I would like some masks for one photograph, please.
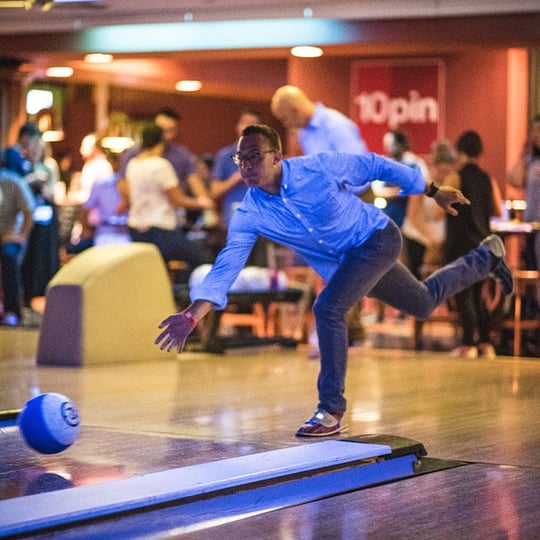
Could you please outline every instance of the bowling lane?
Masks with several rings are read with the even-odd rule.
[[[16,427],[12,424],[0,427],[0,500],[109,481],[223,459],[272,450],[279,447],[273,443],[225,441],[139,434],[83,426],[79,439],[73,446],[61,453],[50,455],[40,454],[32,450],[24,443]]]
[[[538,514],[537,494],[540,487],[540,470],[487,464],[469,464],[464,466],[413,477],[329,497],[304,504],[269,510],[259,514],[239,512],[221,519],[209,508],[205,521],[190,523],[190,506],[167,506],[151,511],[137,512],[81,524],[68,530],[56,530],[31,536],[35,538],[53,537],[57,540],[74,540],[112,538],[123,540],[184,538],[195,540],[221,540],[225,538],[244,538],[261,540],[290,539],[314,540],[325,539],[360,540],[366,539],[403,540],[411,539],[420,540],[466,538],[472,540],[483,540],[487,538],[540,538],[540,525]]]
[[[220,540],[225,538],[290,539],[312,540],[327,539],[358,540],[368,539],[401,540],[452,540],[460,538],[471,540],[500,539],[527,539],[540,538],[540,521],[538,517],[538,491],[540,487],[540,470],[487,464],[471,464],[363,490],[216,526],[184,535],[185,531],[173,529],[174,513],[170,512],[169,517],[172,533],[191,540]],[[156,514],[153,522],[161,531],[166,517]],[[165,533],[151,538],[166,538]]]
[[[500,358],[493,361],[458,361],[442,353],[395,350],[351,350],[347,387],[350,433],[393,433],[423,441],[431,456],[485,463],[380,486],[349,495],[276,512],[190,534],[195,538],[251,537],[264,538],[489,538],[540,538],[540,534],[518,534],[514,531],[537,531],[538,516],[530,517],[530,500],[537,501],[540,456],[538,413],[540,406],[540,364],[536,359]],[[0,493],[13,488],[12,497],[20,497],[30,480],[38,476],[37,485],[67,487],[84,467],[96,467],[91,481],[103,481],[146,473],[212,460],[216,448],[218,459],[310,442],[295,440],[294,429],[313,411],[318,362],[308,361],[305,350],[257,353],[248,356],[186,355],[170,362],[92,366],[79,369],[35,366],[35,335],[27,331],[0,330],[0,409],[20,408],[35,390],[68,394],[81,411],[81,436],[69,450],[55,456],[42,456],[29,450],[16,434],[2,428],[0,450],[0,481],[16,480],[12,488],[3,482]],[[501,535],[479,533],[491,517]],[[103,538],[104,530],[89,530],[90,537]],[[155,514],[156,523],[167,522],[166,514]],[[148,534],[146,538],[166,538],[168,533]],[[170,509],[170,528],[174,529],[174,509]],[[141,514],[134,530],[148,519]],[[479,468],[481,475],[466,474]],[[76,529],[72,538],[83,538]],[[452,534],[451,520],[459,534]],[[449,474],[457,475],[453,486]],[[351,522],[357,526],[349,536]],[[319,535],[327,526],[331,533]],[[439,521],[443,534],[436,534]]]

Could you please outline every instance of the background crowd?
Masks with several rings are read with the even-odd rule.
[[[79,144],[83,165],[80,171],[72,171],[72,156],[53,155],[50,144],[45,143],[37,127],[31,123],[21,125],[16,143],[1,151],[0,210],[1,324],[13,327],[35,321],[35,300],[43,297],[48,283],[66,260],[89,247],[134,241],[152,243],[158,248],[165,262],[182,261],[185,266],[176,279],[187,284],[193,269],[212,261],[223,244],[230,218],[247,190],[232,159],[238,136],[247,125],[266,123],[260,112],[248,108],[240,112],[229,146],[197,156],[178,141],[179,113],[163,107],[140,132],[137,144],[120,155],[108,153],[101,145],[100,134],[89,132]],[[447,262],[460,257],[489,234],[491,219],[505,212],[501,186],[479,163],[484,148],[480,133],[466,128],[455,142],[433,141],[432,154],[423,158],[414,153],[414,143],[405,131],[396,128],[385,133],[383,143],[386,156],[414,168],[419,167],[426,179],[460,188],[473,205],[461,209],[458,216],[447,215],[428,198],[421,195],[401,197],[395,186],[378,183],[358,197],[381,206],[403,231],[403,260],[416,277],[423,278]],[[289,85],[277,89],[271,101],[271,113],[297,140],[303,154],[331,151],[361,154],[370,151],[357,126],[343,114],[309,98],[300,88]],[[450,354],[464,358],[494,357],[497,323],[490,298],[496,285],[488,280],[456,295],[454,302],[461,328],[461,343]],[[503,183],[524,190],[527,205],[522,220],[540,222],[540,114],[532,118],[521,156]],[[540,258],[540,232],[527,236],[521,263],[527,269],[537,269]],[[360,304],[349,313],[349,344],[366,345],[366,335],[362,323],[362,310]],[[268,266],[266,243],[261,240],[252,253],[250,264]],[[311,355],[317,355],[317,336],[311,336]]]

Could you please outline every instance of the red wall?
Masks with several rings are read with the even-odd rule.
[[[453,142],[465,130],[477,130],[484,140],[485,152],[480,163],[500,182],[504,182],[506,166],[508,50],[487,48],[436,57],[442,59],[445,65],[445,137]],[[203,97],[111,87],[109,111],[121,111],[138,120],[151,117],[158,108],[169,106],[175,108],[183,117],[180,127],[179,141],[196,153],[213,152],[234,140],[236,119],[240,110],[247,106],[260,110],[268,123],[283,133],[282,127],[270,114],[269,101],[275,87],[268,87],[268,99],[246,101],[231,98]],[[313,100],[320,101],[349,115],[350,94],[349,82],[351,64],[362,57],[334,58],[329,56],[316,59],[290,59],[284,79],[303,88]],[[65,130],[71,138],[56,148],[69,146],[78,160],[78,147],[83,136],[92,130],[95,121],[91,87],[82,85],[72,85],[66,91]],[[289,137],[285,142],[288,153],[298,152],[294,137]]]
[[[458,54],[435,57],[442,59],[445,65],[445,89],[446,103],[444,108],[446,132],[443,136],[453,143],[464,130],[476,130],[484,140],[485,151],[480,164],[500,181],[504,180],[506,164],[505,160],[507,123],[507,49],[473,49],[464,54]],[[345,114],[349,115],[349,80],[351,63],[363,58],[355,57],[337,59],[328,57],[315,60],[291,59],[288,72],[290,82],[304,89],[313,100],[322,102],[341,111]]]
[[[465,55],[452,56],[445,59],[447,67],[446,116],[447,134],[450,140],[455,141],[462,131],[471,129],[477,131],[483,139],[485,151],[480,161],[481,165],[500,181],[505,179],[506,158],[505,160],[507,124],[507,50],[478,51],[472,50]]]

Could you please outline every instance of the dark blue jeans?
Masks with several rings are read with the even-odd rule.
[[[319,341],[321,367],[318,381],[319,407],[333,413],[345,412],[346,402],[344,396],[348,346],[346,312],[364,297],[369,296],[419,319],[426,319],[437,306],[451,296],[488,276],[493,264],[491,253],[483,246],[473,249],[466,255],[430,275],[424,282],[419,281],[398,259],[402,246],[401,232],[391,220],[385,229],[377,231],[363,244],[349,251],[332,277],[316,299],[313,309]]]
[[[1,277],[3,292],[3,302],[4,312],[9,312],[14,313],[20,317],[22,298],[22,273],[21,269],[24,252],[23,246],[18,243],[4,243],[0,245],[0,257]]]

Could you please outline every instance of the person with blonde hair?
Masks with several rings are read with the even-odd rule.
[[[446,220],[444,210],[438,206],[432,198],[427,198],[421,195],[411,195],[408,200],[406,214],[402,227],[402,232],[404,239],[404,252],[406,264],[413,274],[420,279],[426,270],[424,266],[428,254],[432,263],[438,259],[438,264],[442,266],[442,248],[446,233]],[[448,143],[438,142],[433,145],[432,157],[429,169],[431,179],[442,184],[447,175],[454,170],[457,158],[456,153]]]
[[[94,133],[90,133],[82,138],[79,151],[84,161],[78,181],[79,187],[77,198],[83,203],[88,199],[94,183],[110,178],[114,172],[113,167],[106,155],[102,147],[100,138]]]

